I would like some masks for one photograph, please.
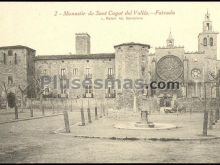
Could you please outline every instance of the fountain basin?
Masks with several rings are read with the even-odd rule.
[[[161,130],[172,129],[179,128],[176,125],[168,123],[153,123],[154,125],[154,127],[152,127],[147,124],[140,122],[118,122],[113,125],[114,128],[120,129],[124,129],[139,130]]]
[[[154,128],[155,126],[156,125],[152,122],[136,122],[135,125],[135,127],[149,127]]]

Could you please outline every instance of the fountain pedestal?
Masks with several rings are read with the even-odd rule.
[[[148,111],[141,111],[141,121],[144,123],[148,123],[148,115],[149,115]]]
[[[148,115],[149,115],[148,111],[141,111],[141,121],[140,122],[136,122],[135,125],[137,127],[154,128],[154,126],[155,126],[153,122],[149,122]]]
[[[114,128],[123,129],[141,130],[156,130],[171,129],[178,128],[175,125],[166,123],[154,123],[149,121],[149,115],[148,111],[141,111],[141,120],[137,122],[135,121],[124,121],[124,122],[122,121],[118,122],[113,126]]]

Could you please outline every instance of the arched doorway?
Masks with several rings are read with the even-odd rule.
[[[167,94],[162,94],[160,97],[160,107],[171,107],[171,102],[172,98]]]

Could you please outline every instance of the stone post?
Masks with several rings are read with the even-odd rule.
[[[68,112],[66,111],[63,112],[64,116],[64,120],[66,133],[70,133],[70,128],[69,123]]]
[[[42,112],[43,117],[45,115],[43,103],[43,96],[44,95],[40,94],[40,108]]]
[[[15,119],[18,119],[18,109],[16,103],[15,106]]]
[[[217,108],[215,111],[215,123],[217,123],[219,118],[219,113]]]
[[[88,122],[91,123],[92,123],[90,110],[89,103],[89,99],[88,101],[88,106],[87,110],[88,116]]]
[[[213,129],[213,111],[211,109],[210,113],[210,117],[209,120],[210,118],[209,123],[209,129]]]
[[[71,113],[72,111],[72,99],[71,101]]]
[[[147,123],[148,123],[148,111],[141,111],[141,118],[142,122]]]
[[[133,102],[133,112],[137,112],[137,99],[135,93],[133,99],[134,99]]]
[[[207,127],[208,123],[207,125],[208,121],[208,112],[204,112],[204,116],[203,129],[203,135],[206,136],[207,136]]]
[[[32,97],[30,100],[30,117],[33,117],[33,110],[32,101]]]
[[[103,111],[101,102],[100,104],[100,118],[102,118]]]
[[[81,125],[84,126],[85,126],[85,122],[84,111],[83,106],[83,102],[82,100],[81,113],[81,123],[82,121]]]
[[[207,136],[207,132],[208,122],[208,113],[206,108],[207,104],[206,91],[206,85],[204,81],[204,91],[205,105],[204,114],[203,129],[203,136]]]
[[[95,120],[99,120],[98,119],[97,106],[95,106]]]

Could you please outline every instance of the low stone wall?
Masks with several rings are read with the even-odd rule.
[[[100,107],[104,105],[105,108],[118,110],[122,109],[126,109],[131,111],[133,111],[133,101],[132,99],[131,104],[128,109],[128,105],[127,104],[127,108],[123,108],[124,104],[123,106],[122,98],[107,98],[103,99],[87,98],[73,99],[49,98],[45,98],[44,97],[43,102],[44,109],[53,109],[67,110],[71,110],[71,106],[73,111],[76,110],[80,110],[81,107],[87,108],[88,104],[91,109],[95,109],[95,106]],[[191,108],[193,112],[200,112],[204,111],[205,105],[205,101],[204,99],[192,98],[180,98],[176,100],[179,106],[184,106],[186,107],[186,111],[189,112]],[[149,110],[147,111],[154,112],[159,111],[159,106],[156,99],[150,98],[150,101],[148,97],[148,99],[143,99],[141,103],[139,102],[137,98],[137,111],[140,111],[140,108],[144,110]],[[214,99],[207,99],[207,110],[214,110],[218,108],[218,102]],[[38,99],[33,99],[32,101],[32,105],[33,109],[40,109],[40,100]],[[30,108],[30,99],[27,100],[26,108]]]
[[[182,99],[177,99],[177,101],[180,105],[184,105],[186,107],[186,111],[190,111],[191,108],[193,112],[200,112],[204,111],[205,107],[205,101],[204,99],[194,98],[180,98]],[[210,109],[214,110],[218,108],[218,103],[216,99],[207,99],[206,102],[206,109],[208,110],[212,110]]]
[[[70,99],[52,98],[44,98],[42,103],[44,107],[44,109],[53,109],[54,106],[54,109],[67,110],[71,110],[71,106],[73,111],[78,110],[83,106],[85,108],[89,107],[88,106],[93,109],[96,107],[94,106],[100,107],[104,105],[105,108],[115,108],[115,98],[98,99],[90,98]],[[33,99],[32,101],[32,105],[33,109],[40,109],[40,100],[38,99]],[[31,102],[31,101],[29,98],[27,101],[26,108],[30,108]]]

